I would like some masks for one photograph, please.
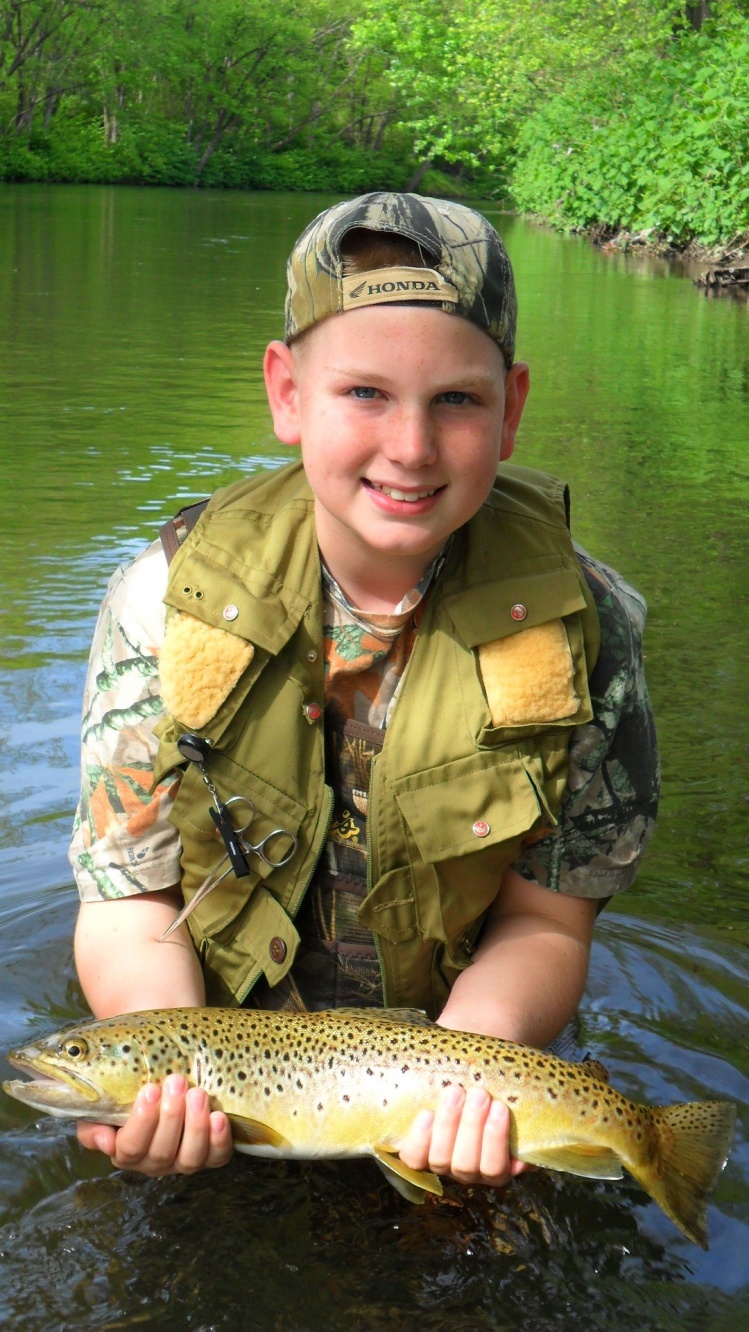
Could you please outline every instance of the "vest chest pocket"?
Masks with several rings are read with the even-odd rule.
[[[461,953],[461,967],[469,961],[464,935],[473,943],[478,923],[497,895],[503,872],[517,856],[521,837],[543,820],[554,822],[544,791],[542,759],[537,753],[520,754],[515,749],[511,755],[480,753],[395,782],[394,791],[408,841],[408,868],[389,872],[375,885],[359,915],[370,927],[395,942],[418,935],[446,942],[450,951]]]
[[[484,752],[398,782],[394,786],[399,807],[424,862],[430,864],[483,851],[530,831],[542,817],[554,822],[544,791],[543,766],[538,755],[516,755],[509,757]]]

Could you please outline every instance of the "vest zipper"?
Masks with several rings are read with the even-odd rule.
[[[297,888],[286,910],[291,919],[295,918],[314,875],[320,858],[324,851],[331,823],[334,806],[334,794],[332,789],[325,783],[324,790],[323,807],[324,831],[318,854],[311,863],[311,867],[301,888],[297,884]]]
[[[372,891],[372,863],[370,830],[373,825],[374,805],[374,774],[379,755],[374,755],[371,761],[367,796],[366,825],[367,881],[367,895]],[[382,985],[384,1009],[389,1006],[388,983],[379,936],[376,931],[372,931],[377,953]]]

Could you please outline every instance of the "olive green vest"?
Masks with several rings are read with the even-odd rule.
[[[592,717],[587,681],[598,651],[598,620],[568,534],[563,485],[540,473],[503,464],[495,487],[477,515],[454,536],[442,575],[428,598],[399,701],[372,769],[367,823],[369,890],[359,916],[376,935],[386,1004],[439,1012],[457,976],[469,961],[485,914],[496,895],[504,869],[516,859],[523,836],[543,823],[553,825],[565,784],[570,730]],[[211,800],[198,770],[182,760],[175,743],[185,730],[201,733],[213,743],[206,767],[221,797],[249,795],[258,812],[250,834],[253,843],[279,826],[298,837],[297,851],[288,865],[270,870],[253,854],[249,878],[227,877],[189,916],[190,929],[204,968],[209,1002],[241,1003],[262,973],[276,984],[291,968],[299,939],[293,921],[324,845],[333,803],[325,780],[322,706],[324,698],[321,576],[311,494],[299,463],[219,490],[172,562],[167,590],[168,630],[174,618],[209,637],[208,654],[185,663],[199,685],[221,675],[209,662],[230,634],[254,646],[252,658],[211,718],[198,727],[190,706],[160,722],[155,782],[175,768],[184,771],[171,818],[182,836],[183,895],[188,902],[223,852],[207,810]],[[570,716],[495,726],[478,664],[482,646],[560,618],[567,630],[576,701]]]

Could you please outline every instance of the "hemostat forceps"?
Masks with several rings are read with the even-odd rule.
[[[275,828],[257,843],[251,843],[248,834],[257,816],[256,805],[247,797],[237,794],[224,802],[221,809],[222,816],[229,816],[233,829],[234,854],[228,850],[206,877],[190,901],[181,910],[160,938],[165,941],[217,885],[233,871],[238,879],[250,873],[245,858],[252,854],[257,855],[262,862],[271,869],[285,865],[295,853],[298,843],[297,837],[284,829]],[[232,809],[245,814],[245,822],[236,828],[232,816]],[[237,850],[245,863],[243,872],[238,864]],[[284,842],[288,848],[283,851]]]

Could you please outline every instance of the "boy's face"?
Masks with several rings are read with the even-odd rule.
[[[375,560],[383,570],[401,564],[407,587],[418,581],[449,535],[474,515],[490,491],[500,459],[510,457],[528,389],[528,369],[519,363],[506,373],[502,354],[490,337],[469,321],[434,308],[374,306],[324,320],[292,348],[273,342],[266,353],[266,382],[277,436],[287,444],[300,444],[305,471],[315,497],[318,541],[327,565],[346,590],[348,574]]]

